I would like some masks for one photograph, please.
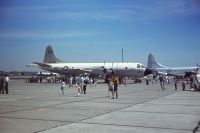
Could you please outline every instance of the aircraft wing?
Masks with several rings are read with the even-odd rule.
[[[61,74],[73,75],[86,74],[86,73],[91,74],[91,71],[90,70],[86,70],[77,68],[67,68],[69,69],[65,69],[61,71]]]
[[[184,72],[181,74],[180,74],[176,73],[178,74],[174,73],[162,72],[155,70],[153,70],[153,73],[156,75],[171,76],[175,76],[178,77],[176,76],[181,77],[190,77],[191,75],[195,75],[198,73],[190,71],[188,72]]]
[[[198,73],[194,72],[185,72],[185,77],[190,77],[192,75],[196,75]]]

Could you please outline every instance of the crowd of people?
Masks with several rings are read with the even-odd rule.
[[[89,77],[89,75],[85,74],[86,75],[81,74],[80,76],[72,76],[64,78],[61,79],[61,91],[64,96],[64,89],[66,86],[65,82],[66,83],[68,83],[70,89],[72,87],[77,87],[77,95],[75,96],[79,96],[81,94],[86,94],[87,86],[89,83],[91,87],[92,86],[96,86],[97,80],[96,78]]]
[[[64,78],[60,76],[56,76],[52,75],[54,76],[50,76],[36,75],[38,76],[34,76],[27,78],[26,79],[26,83],[40,83],[44,82],[51,83],[56,83],[62,81],[62,78]]]
[[[189,89],[193,91],[200,91],[200,85],[199,85],[197,77],[195,75],[191,75],[189,78],[185,78],[175,77],[171,78],[172,80],[161,75],[160,74],[159,78],[161,89],[162,91],[166,89],[165,84],[169,84],[173,83],[176,91],[177,89],[178,91],[178,85],[180,85],[182,89],[182,91],[185,91],[186,90],[186,86],[189,85]]]
[[[66,87],[66,83],[70,84],[69,85],[69,89],[71,87],[77,87],[77,92],[76,96],[78,96],[86,94],[87,87],[88,83],[90,86],[96,86],[97,80],[96,78],[92,78],[88,76],[90,75],[83,75],[81,74],[80,76],[76,77],[74,81],[76,83],[73,83],[73,79],[74,79],[71,75],[68,79],[68,82],[67,82],[64,80],[62,80],[60,88],[61,90],[62,95],[64,95],[64,88]],[[111,95],[111,99],[114,99],[114,96],[117,100],[118,96],[118,86],[120,82],[119,83],[119,78],[117,77],[113,78],[109,78],[108,81],[108,98],[109,96],[109,92],[111,92],[112,96]]]
[[[44,82],[61,83],[61,87],[60,87],[62,95],[64,95],[64,89],[66,86],[66,84],[68,84],[70,89],[70,87],[77,87],[77,95],[75,96],[79,96],[81,94],[86,94],[87,87],[88,83],[90,86],[96,86],[97,80],[98,79],[88,76],[90,75],[84,74],[82,74],[78,76],[35,76],[27,79],[26,82],[35,83],[41,82],[40,83]],[[175,90],[178,90],[178,88],[180,85],[183,91],[187,90],[186,89],[186,87],[189,83],[190,89],[190,90],[199,91],[200,91],[200,86],[198,82],[197,77],[194,75],[190,76],[190,78],[185,78],[169,77],[161,75],[156,78],[151,79],[149,78],[145,78],[146,84],[146,85],[150,85],[148,84],[151,83],[153,84],[155,80],[156,85],[157,84],[157,80],[160,81],[161,92],[162,91],[166,90],[166,84],[174,84],[175,88]],[[123,79],[118,76],[115,76],[107,79],[108,87],[108,98],[111,97],[111,99],[118,98],[118,85],[120,84],[124,84],[126,87],[128,82],[128,77],[126,77]],[[0,94],[8,94],[8,85],[9,77],[6,75],[1,75],[0,78]]]
[[[34,77],[33,77],[28,80],[35,82],[44,82],[61,83],[61,87],[60,87],[62,95],[64,95],[64,89],[68,83],[69,87],[69,88],[74,87],[78,88],[77,89],[77,93],[76,96],[78,96],[82,94],[86,94],[87,86],[89,83],[91,87],[92,86],[96,86],[97,80],[96,78],[93,78],[86,74],[81,74],[78,76],[54,76],[40,77],[42,76]],[[194,88],[195,91],[200,91],[197,79],[194,75],[193,78],[191,75],[190,80],[187,80],[182,78],[172,77],[160,75],[161,76],[155,77],[151,79],[147,77],[146,79],[145,77],[146,85],[149,85],[149,83],[156,84],[159,80],[161,88],[160,90],[162,91],[166,90],[166,84],[174,84],[175,86],[175,90],[179,90],[178,89],[179,84],[184,92],[187,84],[190,84],[190,89]],[[118,76],[114,76],[114,77],[107,78],[108,88],[108,97],[112,99],[116,98],[117,100],[118,96],[118,85],[120,84],[124,84],[126,87],[128,82],[128,77],[122,78]]]
[[[175,90],[182,89],[180,90],[185,91],[187,89],[187,90],[196,91],[200,91],[200,84],[196,75],[191,75],[190,77],[174,76],[159,75],[155,76],[149,75],[145,77],[144,77],[146,84],[147,85],[151,84],[149,83],[155,84],[159,83],[160,85],[160,91],[162,91],[166,90],[166,85],[171,84],[173,84],[175,89]],[[186,88],[187,86],[188,88]]]

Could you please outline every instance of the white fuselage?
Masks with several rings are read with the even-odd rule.
[[[136,77],[140,77],[144,76],[144,73],[146,69],[141,63],[49,63],[51,64],[46,64],[50,66],[50,67],[39,67],[45,70],[62,74],[69,75],[75,75],[87,72],[90,73],[96,74],[100,74],[109,72],[113,72],[118,75],[123,76]]]
[[[196,73],[198,69],[198,67],[172,67],[174,68],[169,67],[165,67],[163,68],[156,68],[155,67],[156,71],[160,72],[165,73],[168,75],[177,76],[186,76],[188,72],[189,73]]]

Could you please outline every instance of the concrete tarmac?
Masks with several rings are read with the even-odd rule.
[[[193,132],[200,133],[200,129],[198,127],[200,123],[200,92],[185,91],[181,91],[181,86],[179,86],[178,91],[174,91],[174,85],[167,85],[165,91],[160,91],[160,84],[155,84],[146,85],[144,84],[129,84],[127,87],[123,85],[119,86],[119,99],[112,99],[107,97],[107,92],[108,88],[106,84],[98,84],[94,87],[87,86],[87,94],[76,97],[77,89],[76,87],[72,88],[65,88],[65,95],[61,95],[60,84],[46,83],[26,83],[22,80],[11,80],[9,83],[9,94],[0,94],[0,133],[81,133],[122,133],[127,132],[142,133],[146,132],[151,133],[191,133]]]

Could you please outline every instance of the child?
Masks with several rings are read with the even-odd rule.
[[[113,92],[114,86],[114,84],[111,79],[108,84],[108,99],[109,97],[109,92],[111,92],[112,96],[113,99],[114,97]]]
[[[80,91],[82,87],[82,80],[80,76],[79,76],[77,80],[76,85],[78,89],[77,96],[81,95],[80,94]]]
[[[62,95],[64,95],[64,90],[65,86],[66,86],[64,81],[62,81],[61,86]]]

